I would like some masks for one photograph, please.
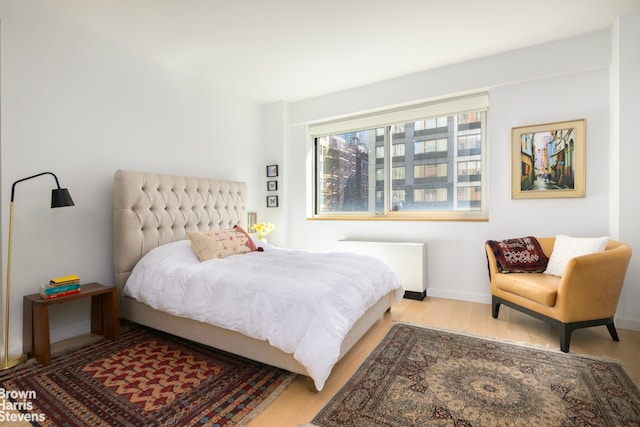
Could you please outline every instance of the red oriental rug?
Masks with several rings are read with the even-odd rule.
[[[5,421],[30,421],[33,425],[52,426],[167,426],[237,426],[244,425],[274,399],[294,379],[295,374],[232,355],[189,341],[140,326],[132,326],[129,330],[122,332],[118,342],[104,341],[55,356],[50,366],[43,366],[32,359],[22,366],[3,372],[0,376],[0,392],[5,397],[2,415]]]

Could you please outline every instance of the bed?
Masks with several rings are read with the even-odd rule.
[[[321,391],[333,367],[402,295],[402,287],[394,272],[374,258],[344,253],[295,251],[262,244],[258,250],[200,263],[191,246],[188,233],[232,229],[236,226],[246,229],[247,185],[242,182],[124,170],[115,172],[113,191],[114,215],[114,263],[121,315],[124,319],[309,377],[311,387]],[[233,277],[232,284],[205,283],[202,275],[186,268],[209,269],[210,263],[216,277]],[[371,272],[366,280],[377,283],[370,289],[357,282],[354,271]],[[171,259],[171,273],[149,271],[157,265],[165,264]],[[311,308],[295,310],[305,294],[313,301]],[[191,300],[201,308],[184,308],[174,301]],[[299,275],[290,277],[287,268],[269,268],[275,265],[292,265]],[[256,320],[251,326],[243,326],[244,319],[228,319],[235,315]],[[264,310],[255,309],[273,306],[274,318],[267,318]],[[200,286],[212,286],[201,290],[189,281],[195,277]],[[241,276],[237,271],[253,271],[253,277]],[[266,331],[258,330],[261,324],[272,326]],[[255,279],[259,272],[263,278],[258,286]],[[222,268],[236,268],[230,273],[222,273]],[[317,274],[304,269],[320,267]],[[286,309],[276,307],[282,302],[288,304]],[[344,281],[337,288],[332,280]],[[327,282],[312,282],[316,276]],[[289,282],[296,292],[284,286]],[[164,299],[158,298],[160,294],[170,296]],[[350,294],[360,297],[355,302]],[[180,266],[172,265],[177,258]],[[325,324],[324,316],[331,316]],[[160,280],[169,275],[171,280]]]

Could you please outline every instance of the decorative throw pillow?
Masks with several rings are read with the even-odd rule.
[[[571,237],[564,235],[558,235],[555,240],[553,250],[546,269],[543,273],[561,277],[569,260],[572,258],[593,253],[603,252],[608,242],[608,237],[590,238],[581,238]]]
[[[531,235],[526,237],[509,239],[497,241],[489,240],[486,242],[489,246],[494,254],[500,271],[504,273],[543,272],[547,267],[548,258],[544,253],[538,240]]]
[[[257,246],[254,241],[248,233],[241,227],[237,225],[233,226],[233,230],[237,231],[237,232],[242,234],[246,237],[247,241],[246,245],[250,248],[250,251],[261,251],[261,249],[257,247]]]
[[[242,254],[258,250],[250,236],[240,226],[236,226],[232,229],[204,231],[187,231],[187,235],[191,242],[193,250],[201,261],[217,258],[223,258],[231,255]]]

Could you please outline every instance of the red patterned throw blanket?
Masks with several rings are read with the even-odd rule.
[[[488,244],[496,258],[498,268],[502,273],[545,272],[549,258],[545,255],[539,242],[535,237],[531,236],[509,239],[496,241],[494,240],[489,240],[485,243]]]

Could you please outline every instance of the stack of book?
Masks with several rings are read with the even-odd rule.
[[[81,292],[79,277],[76,275],[69,275],[49,280],[49,284],[45,284],[40,287],[40,297],[46,299],[51,299],[74,294]]]

